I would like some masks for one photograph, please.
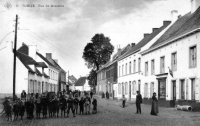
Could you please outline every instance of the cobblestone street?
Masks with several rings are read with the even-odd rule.
[[[100,126],[104,125],[109,126],[113,125],[114,126],[126,126],[124,125],[131,126],[198,126],[200,123],[200,113],[198,112],[190,112],[178,111],[172,108],[159,108],[159,115],[157,116],[152,116],[148,113],[150,113],[150,105],[142,105],[142,114],[135,114],[135,104],[131,103],[127,103],[126,108],[121,108],[121,102],[111,100],[99,99],[98,97],[98,113],[95,115],[77,115],[74,119],[71,114],[69,118],[64,118],[42,119],[38,119],[30,120],[24,119],[23,121],[17,120],[19,121],[7,122],[5,118],[0,118],[0,126],[14,125],[17,126],[25,125],[32,126],[65,126],[63,125],[72,126],[77,126],[96,125]]]

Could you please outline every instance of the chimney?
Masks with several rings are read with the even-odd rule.
[[[163,21],[163,26],[169,25],[171,22],[172,21]]]
[[[175,22],[178,18],[178,11],[176,10],[172,10],[171,13],[171,18],[172,22]]]
[[[154,32],[160,28],[154,28],[153,27],[152,32]]]
[[[135,45],[135,43],[131,43],[131,46],[134,47]]]
[[[46,58],[48,59],[52,59],[52,53],[46,53]]]
[[[58,65],[58,59],[54,59],[54,60]]]
[[[200,0],[191,0],[191,13],[195,12],[199,7],[200,5]]]
[[[145,33],[144,36],[144,38],[150,35],[149,33]]]

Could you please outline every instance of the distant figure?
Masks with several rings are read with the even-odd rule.
[[[64,95],[62,95],[60,99],[60,103],[61,113],[61,117],[62,117],[63,113],[65,118],[65,114],[67,102]]]
[[[158,111],[158,99],[156,97],[156,93],[154,91],[152,98],[152,102],[151,113],[149,114],[154,115],[156,115],[157,117]]]
[[[12,122],[12,107],[9,99],[7,98],[5,98],[5,102],[4,100],[3,104],[6,115],[7,119],[7,121],[11,120]]]
[[[93,104],[93,107],[92,114],[96,114],[97,112],[97,101],[94,97],[92,104]]]
[[[84,112],[84,98],[82,96],[81,99],[79,102],[80,114],[79,112],[80,116],[82,114],[83,116]]]
[[[126,99],[124,94],[123,96],[122,99],[122,107],[125,108]]]
[[[106,93],[106,98],[109,99],[109,94],[107,90]]]
[[[136,107],[137,111],[136,114],[140,113],[141,115],[141,109],[142,97],[139,91],[137,91],[136,100]]]
[[[26,100],[26,93],[24,89],[21,94],[21,98],[22,100]]]
[[[93,97],[93,92],[91,90],[90,95],[91,100]]]
[[[41,105],[41,98],[37,92],[35,101],[36,111],[36,118],[40,118],[41,108],[42,110]]]

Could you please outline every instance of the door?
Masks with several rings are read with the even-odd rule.
[[[158,88],[158,98],[161,99],[166,99],[166,79],[158,79],[158,85],[159,83]]]
[[[176,81],[172,81],[172,107],[175,107],[176,95]]]
[[[131,100],[131,81],[129,84],[129,100]]]

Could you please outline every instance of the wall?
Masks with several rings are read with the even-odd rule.
[[[172,68],[171,67],[171,53],[176,52],[177,52],[177,71],[173,72],[174,77],[171,77],[168,73],[167,79],[166,86],[167,97],[166,95],[166,100],[172,100],[172,80],[176,80],[176,98],[180,100],[180,79],[185,79],[186,84],[185,85],[185,90],[187,85],[188,85],[188,89],[189,90],[185,91],[185,97],[187,92],[188,96],[185,100],[191,100],[191,83],[190,78],[195,78],[196,80],[195,90],[196,90],[195,96],[196,100],[200,100],[199,94],[200,90],[200,78],[199,80],[200,74],[199,68],[200,60],[200,41],[199,43],[200,37],[200,33],[196,33],[196,34],[190,36],[173,43],[149,53],[143,56],[143,60],[142,64],[144,68],[144,62],[148,61],[149,62],[152,60],[150,59],[155,59],[155,74],[159,74],[160,72],[160,58],[161,56],[165,56],[165,72],[169,72],[168,67]],[[189,47],[196,45],[197,47],[197,67],[195,68],[189,68]],[[157,91],[158,87],[157,81],[155,75],[149,75],[151,76],[147,76],[142,80],[146,80],[142,83],[148,83],[155,82],[156,84],[156,93]],[[150,63],[149,63],[149,68],[151,68]]]

